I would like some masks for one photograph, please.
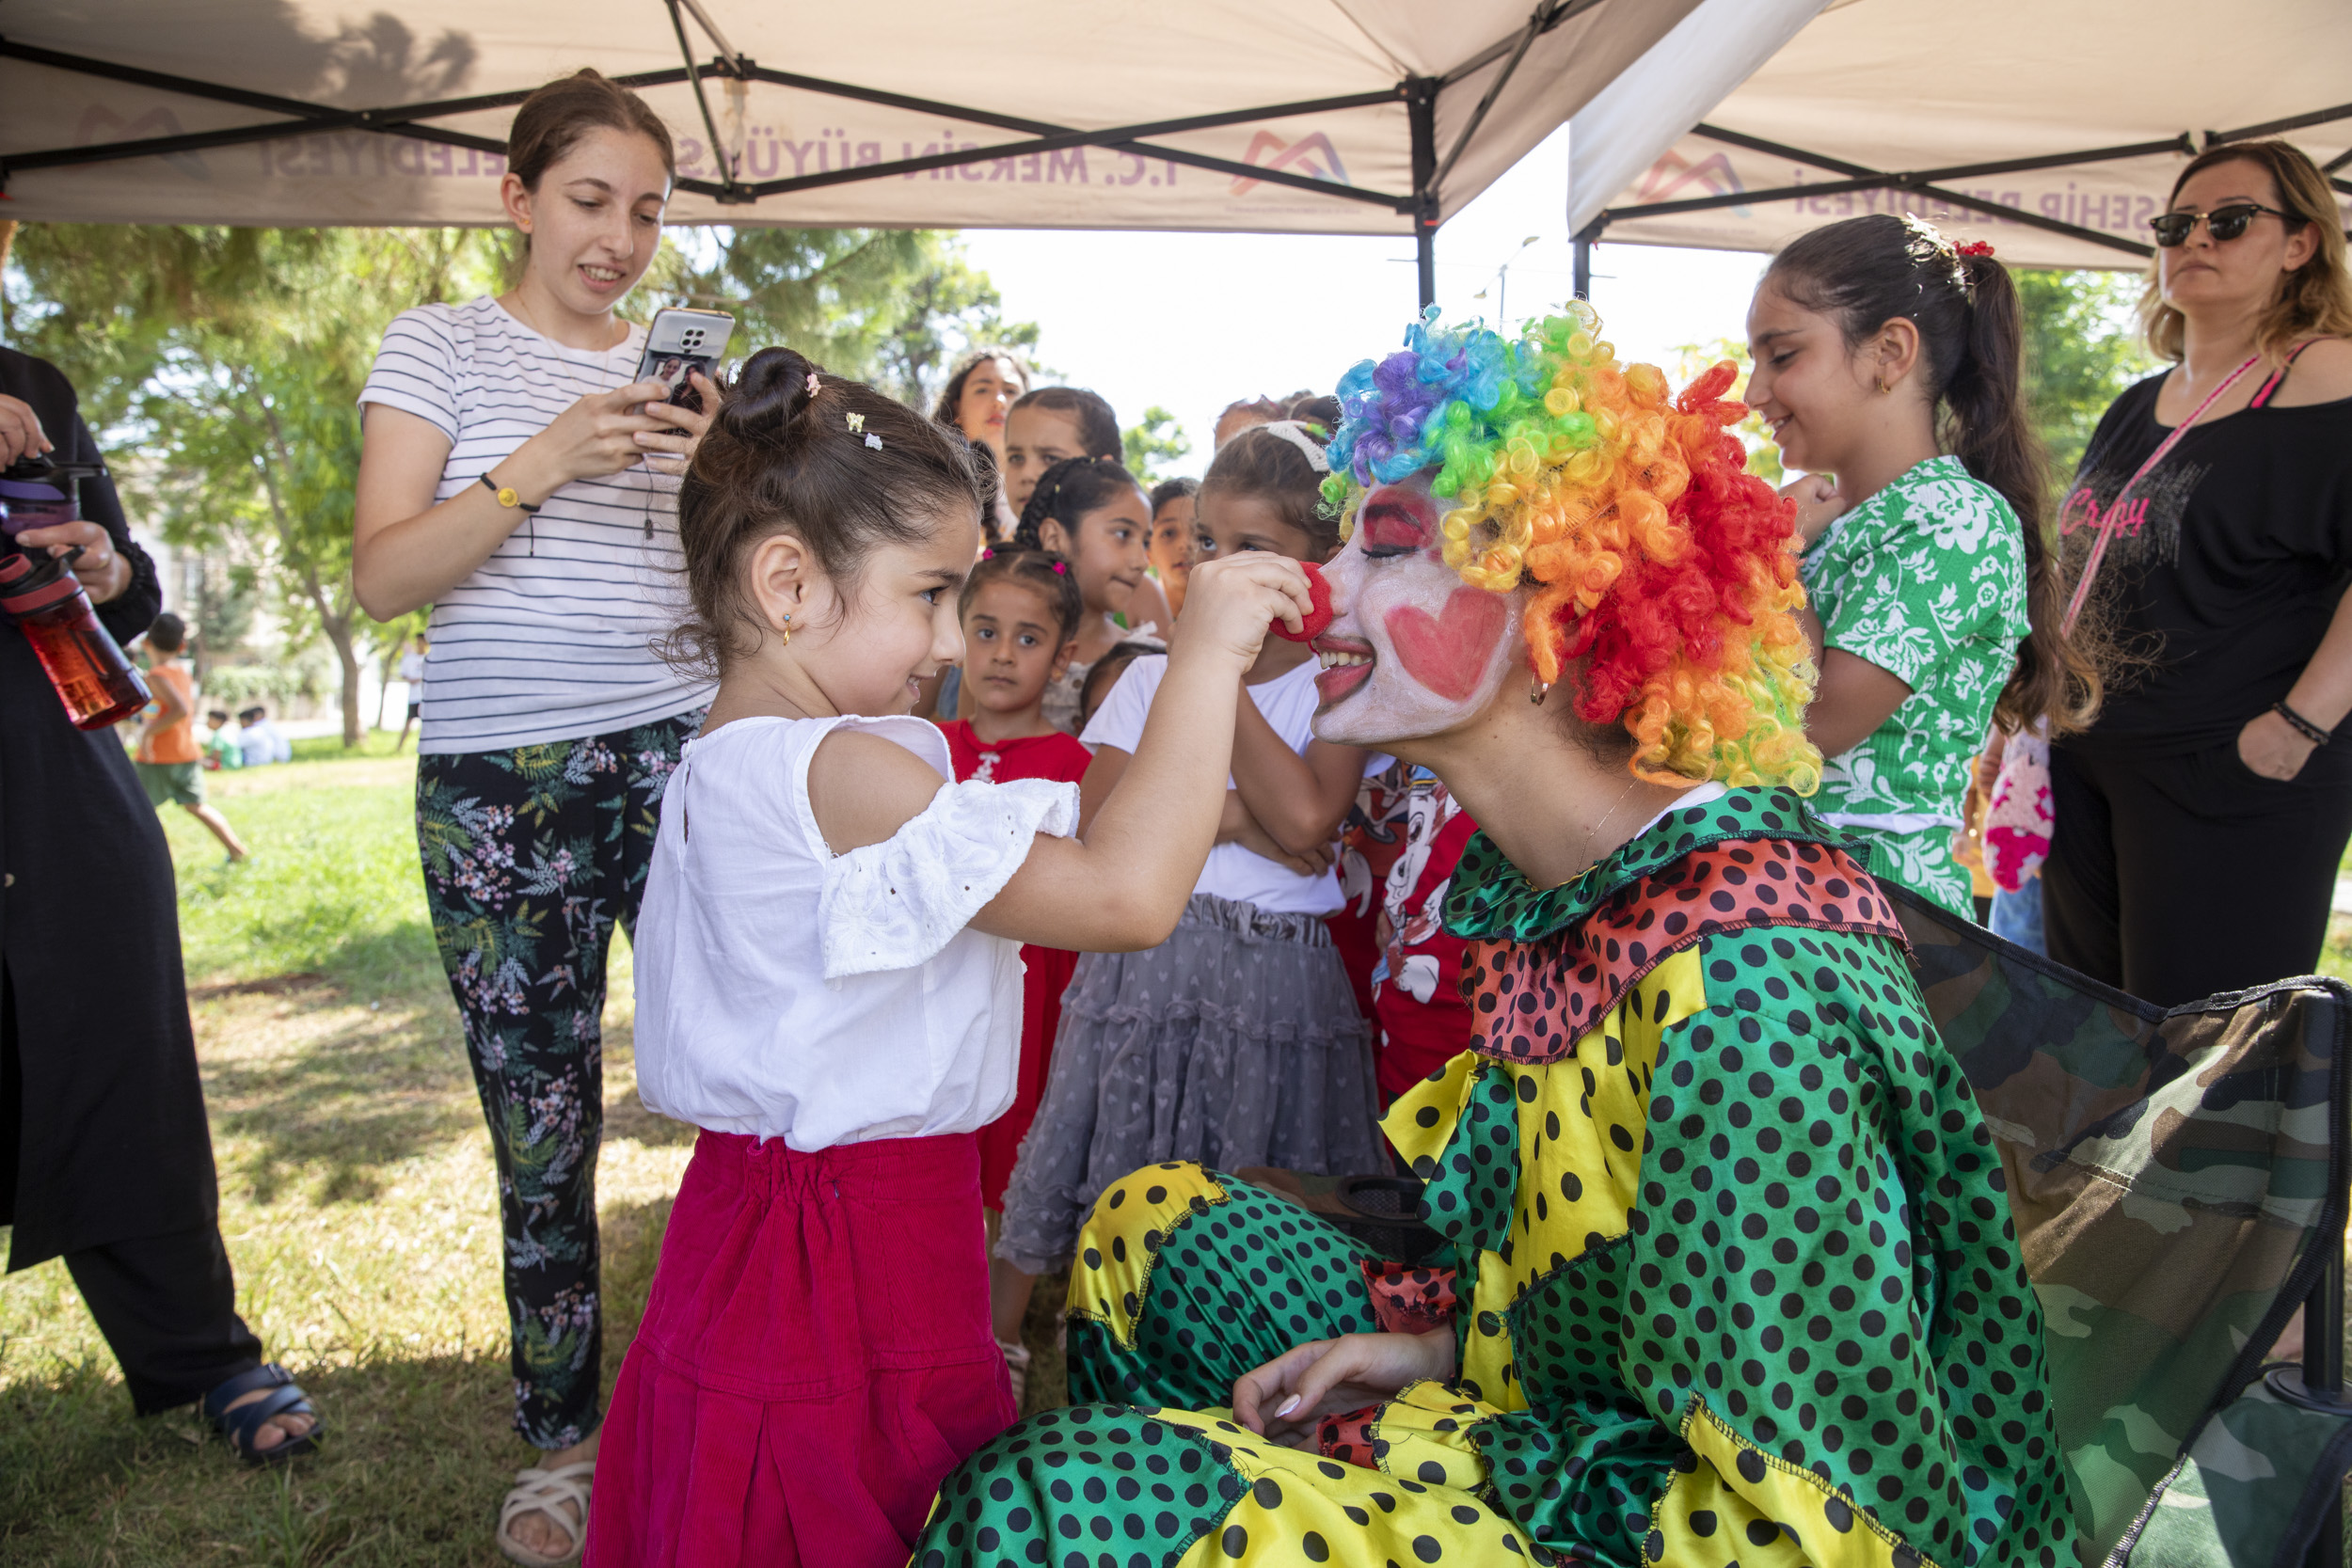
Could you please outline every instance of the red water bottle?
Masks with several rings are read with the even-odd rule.
[[[90,601],[69,566],[80,552],[78,548],[62,557],[29,557],[18,550],[0,557],[0,607],[29,641],[77,729],[101,730],[139,712],[151,700],[149,689],[114,638],[98,620]]]

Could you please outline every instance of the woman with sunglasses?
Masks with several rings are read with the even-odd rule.
[[[2352,736],[2340,751],[2329,744],[2352,707],[2352,281],[2335,200],[2324,174],[2292,144],[2265,141],[2218,147],[2187,163],[2153,230],[2157,248],[2141,310],[2150,345],[2173,367],[2126,390],[2103,417],[2060,513],[2074,580],[2092,571],[2088,606],[2126,657],[2091,728],[2052,743],[2050,771],[2055,827],[2042,885],[2049,956],[2127,991],[2169,1006],[2312,970],[2322,949],[2338,865],[2352,830]]]

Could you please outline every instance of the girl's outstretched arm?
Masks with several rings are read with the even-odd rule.
[[[1294,561],[1254,552],[1199,567],[1192,576],[1185,618],[1136,752],[1115,790],[1078,840],[1041,835],[1019,871],[970,922],[974,927],[1016,941],[1084,951],[1136,950],[1159,944],[1174,929],[1214,842],[1223,813],[1243,673],[1255,661],[1270,623],[1279,619],[1296,630],[1312,606],[1304,573]],[[927,807],[942,786],[938,775],[914,755],[882,737],[851,733],[828,736],[810,763],[810,805],[820,830],[835,854],[884,840]]]

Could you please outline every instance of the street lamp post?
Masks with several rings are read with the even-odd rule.
[[[1507,275],[1509,267],[1524,250],[1541,240],[1541,235],[1530,235],[1525,238],[1520,245],[1498,269],[1496,285],[1497,304],[1496,315],[1498,323],[1507,323]],[[1482,289],[1472,297],[1483,300],[1486,297],[1487,290]]]

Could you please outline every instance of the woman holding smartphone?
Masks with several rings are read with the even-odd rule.
[[[516,111],[501,198],[526,245],[520,277],[506,293],[456,306],[427,304],[395,318],[363,392],[364,441],[356,501],[354,583],[360,603],[380,621],[433,605],[418,772],[417,824],[428,905],[465,1033],[498,1165],[517,1432],[543,1454],[505,1497],[496,1539],[508,1559],[538,1568],[575,1560],[582,1544],[598,1425],[600,1311],[595,1176],[602,1099],[599,1027],[611,927],[632,923],[649,863],[664,784],[707,701],[707,688],[682,680],[650,650],[649,640],[675,623],[675,482],[708,414],[664,402],[668,388],[636,378],[647,333],[613,312],[656,255],[675,166],[666,127],[638,97],[590,70],[539,88]],[[716,387],[695,372],[702,409],[716,407]]]

